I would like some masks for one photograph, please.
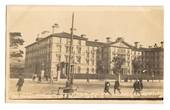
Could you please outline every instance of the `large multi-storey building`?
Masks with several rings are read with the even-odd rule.
[[[151,60],[150,57],[154,58],[154,65],[159,65],[160,67],[157,72],[153,67],[154,73],[163,72],[163,48],[155,49],[147,48],[143,48],[139,47],[137,42],[135,42],[135,45],[131,45],[124,41],[123,38],[117,38],[113,43],[108,37],[106,42],[100,42],[96,40],[94,41],[90,41],[82,35],[81,36],[73,35],[73,41],[71,59],[71,70],[74,74],[74,78],[88,78],[93,79],[114,78],[114,71],[113,73],[114,64],[113,57],[120,56],[126,60],[121,67],[122,68],[121,75],[124,76],[132,76],[139,73],[142,73],[145,68],[139,69],[140,68],[135,68],[134,64],[147,64],[147,59]],[[43,38],[37,38],[35,42],[27,46],[26,47],[25,71],[27,77],[31,77],[33,73],[40,74],[43,69],[48,76],[54,75],[54,77],[61,78],[66,78],[67,69],[69,61],[70,43],[71,34],[64,32],[60,33],[55,33]],[[150,54],[154,51],[157,52],[157,50],[161,50],[159,54],[155,53],[153,54],[158,56],[157,57]],[[155,59],[159,57],[159,61]]]
[[[29,77],[33,75],[31,74],[38,74],[42,71],[40,70],[45,70],[45,74],[53,75],[56,76],[60,77],[60,75],[58,74],[62,73],[64,74],[67,70],[61,70],[61,65],[63,61],[66,65],[69,61],[70,39],[70,34],[63,32],[62,33],[58,33],[52,34],[44,38],[39,38],[33,43],[27,46],[26,47],[26,54],[25,71]],[[74,74],[86,74],[84,73],[94,74],[96,69],[96,48],[92,46],[88,45],[87,40],[88,39],[82,36],[78,36],[74,35],[73,38],[72,52],[71,61],[71,65],[73,65],[72,70],[73,71],[74,69]],[[62,78],[62,74],[61,75]]]

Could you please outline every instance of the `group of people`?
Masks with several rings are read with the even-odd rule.
[[[135,95],[139,94],[141,97],[141,92],[143,88],[143,85],[142,80],[138,80],[138,78],[133,84],[133,90],[134,88],[133,94],[137,94]],[[24,78],[22,74],[19,74],[19,77],[16,85],[17,89],[17,90],[20,96],[20,94],[21,90],[24,83]],[[105,84],[104,89],[104,93],[107,93],[111,95],[113,94],[111,93],[110,90],[111,85],[109,81],[106,81]],[[117,79],[114,84],[114,88],[113,86],[114,90],[114,94],[116,94],[116,91],[120,92],[118,93],[121,94],[120,85],[119,81]]]
[[[49,81],[47,80],[51,79],[49,80],[53,82],[54,77],[52,73],[49,77],[49,74],[45,73],[45,71],[43,70],[39,73],[41,74],[38,74],[34,73],[32,77],[33,82],[34,81],[38,80],[36,81],[41,82],[43,80]]]
[[[110,87],[111,85],[109,81],[107,81],[105,82],[104,93],[110,93],[108,94],[112,95],[110,91]],[[120,88],[120,84],[118,80],[116,80],[114,86],[114,93],[115,95],[117,90],[120,94],[121,94],[121,92],[119,86]]]
[[[141,92],[143,88],[143,85],[142,80],[138,80],[138,78],[133,84],[133,90],[134,88],[133,94],[138,95],[138,93],[141,97]],[[111,95],[113,94],[111,93],[110,90],[111,85],[109,81],[106,81],[105,84],[104,89],[104,93],[107,93]],[[120,92],[118,93],[121,94],[120,85],[119,81],[117,79],[114,84],[114,88],[113,86],[114,90],[114,94],[116,94],[116,91]]]
[[[34,73],[32,77],[32,80],[35,81],[37,79],[40,83],[44,77],[45,77],[45,78],[48,82],[48,78],[47,73],[46,75],[44,70],[43,70],[39,73],[41,74],[38,74]]]

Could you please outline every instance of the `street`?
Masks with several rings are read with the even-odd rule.
[[[105,94],[104,93],[104,81],[96,80],[90,80],[89,84],[88,82],[87,84],[86,80],[74,80],[74,86],[75,90],[73,94],[69,95],[69,98],[163,98],[163,81],[157,81],[151,82],[153,81],[147,82],[148,81],[143,81],[144,88],[142,92],[142,96],[133,94],[133,89],[132,84],[133,86],[133,81],[126,82],[122,81],[120,83],[121,94],[118,93],[118,91],[115,95],[113,91],[114,81],[110,81],[111,85],[110,91],[112,94],[113,95]],[[60,87],[64,87],[65,85],[65,80],[58,81],[54,81],[54,83],[52,84],[48,81],[43,81],[39,83],[40,82],[33,81],[30,79],[25,79],[24,86],[23,84],[22,90],[20,96],[17,92],[16,84],[17,80],[18,79],[10,79],[9,82],[9,88],[8,93],[9,99],[31,99],[38,98],[42,99],[47,98],[63,98],[63,94],[61,89],[60,94],[58,94],[58,88]]]

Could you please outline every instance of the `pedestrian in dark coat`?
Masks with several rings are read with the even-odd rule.
[[[34,82],[36,80],[37,76],[38,75],[34,73],[32,79]]]
[[[143,88],[143,86],[142,82],[141,82],[138,80],[136,80],[133,85],[134,90],[133,93],[134,94],[135,92],[136,96],[138,93],[141,97],[141,92]]]
[[[104,93],[109,93],[111,96],[111,92],[109,91],[110,87],[110,82],[107,81],[105,82]]]
[[[16,85],[17,87],[17,91],[19,94],[20,95],[21,90],[24,83],[24,78],[21,73],[20,75],[19,73],[19,77]]]
[[[120,85],[120,84],[118,80],[116,80],[114,86],[114,94],[116,94],[116,89],[121,95],[120,87],[119,89]]]

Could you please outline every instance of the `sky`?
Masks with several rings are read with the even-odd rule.
[[[156,6],[152,7],[145,6],[145,7],[139,6],[141,7],[119,6],[75,6],[38,6],[34,5],[30,6],[18,6],[9,5],[7,8],[7,37],[9,32],[21,32],[25,41],[24,46],[25,46],[34,42],[38,34],[45,30],[52,31],[52,25],[56,23],[59,24],[59,28],[56,29],[55,32],[66,32],[70,33],[72,13],[74,12],[75,15],[74,26],[77,30],[73,33],[78,35],[85,34],[89,40],[93,40],[97,39],[102,42],[106,42],[106,37],[110,37],[112,41],[115,41],[117,37],[121,37],[128,43],[133,45],[134,42],[140,42],[144,47],[148,47],[150,45],[154,45],[154,43],[160,43],[163,39],[163,7]],[[46,37],[43,34],[42,37]]]

